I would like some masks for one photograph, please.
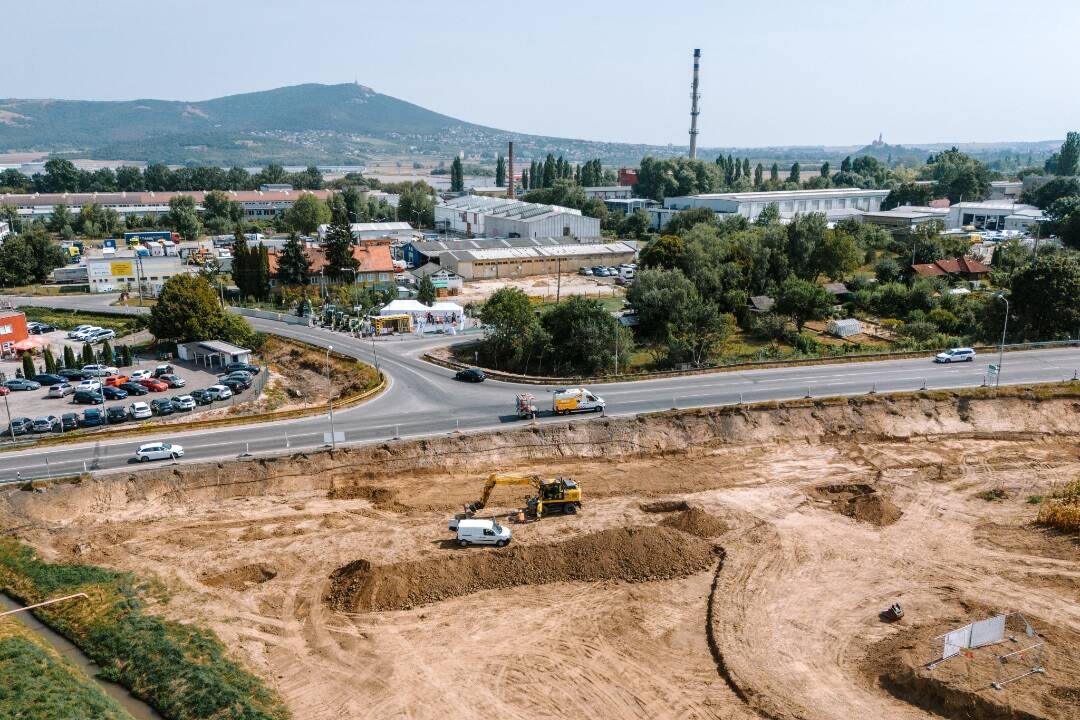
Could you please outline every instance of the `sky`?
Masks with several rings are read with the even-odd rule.
[[[118,99],[145,98],[196,100],[302,83],[359,82],[376,90],[470,122],[518,132],[606,141],[687,144],[692,49],[702,49],[700,147],[752,147],[782,145],[862,145],[882,133],[889,143],[1055,140],[1080,124],[1080,49],[1074,37],[1080,24],[1080,3],[1075,0],[770,0],[545,2],[414,0],[379,2],[335,0],[52,0],[40,3],[8,3],[1,10],[6,58],[22,58],[22,70],[0,73],[0,98]]]

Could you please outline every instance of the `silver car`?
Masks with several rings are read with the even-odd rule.
[[[46,395],[49,398],[62,398],[73,393],[75,389],[71,384],[64,382],[66,383],[61,383],[51,386]]]
[[[182,446],[163,442],[155,442],[145,444],[139,447],[135,454],[135,458],[140,462],[146,462],[151,460],[176,459],[183,456],[184,452]]]

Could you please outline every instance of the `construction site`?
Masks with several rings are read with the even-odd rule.
[[[174,620],[213,629],[233,658],[272,687],[295,718],[740,718],[1080,719],[1080,547],[1075,536],[1036,525],[1040,502],[1080,476],[1077,439],[1080,405],[1074,391],[1021,391],[819,400],[523,426],[513,431],[381,444],[267,459],[166,467],[3,493],[0,520],[13,536],[51,562],[84,563],[128,572],[159,584],[168,601],[155,610]],[[958,630],[990,619],[993,638],[956,640]]]

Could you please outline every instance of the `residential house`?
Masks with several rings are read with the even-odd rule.
[[[983,280],[990,273],[990,267],[972,257],[935,260],[933,263],[911,265],[911,271],[921,277],[930,278],[938,277],[955,278],[971,281],[976,280]]]

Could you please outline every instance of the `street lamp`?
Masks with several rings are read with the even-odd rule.
[[[329,359],[330,353],[333,349],[332,345],[328,345],[326,351],[326,358],[325,369],[327,381],[329,404],[329,419],[331,439],[331,444],[332,450],[336,449],[336,439],[334,427],[333,408],[333,392],[330,380],[330,372]]]
[[[1003,328],[999,350],[999,354],[996,377],[996,386],[1000,386],[1000,382],[1003,358],[1003,349],[1006,337],[1009,312],[1009,301],[1005,298],[1003,293],[998,293],[994,296],[1005,302],[1005,310]]]
[[[11,423],[11,417],[8,396],[5,392],[4,397],[5,410],[6,410],[10,433],[13,444],[16,443],[16,438],[15,434],[14,429]]]

